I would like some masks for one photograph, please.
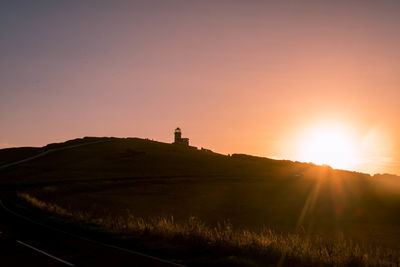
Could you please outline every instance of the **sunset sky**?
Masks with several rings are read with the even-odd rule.
[[[0,147],[25,146],[39,146],[85,136],[107,136],[148,138],[164,142],[173,142],[173,129],[179,125],[193,146],[205,147],[221,153],[244,153],[281,159],[307,161],[303,154],[320,133],[337,131],[347,139],[343,146],[351,146],[354,162],[344,168],[371,173],[400,173],[400,0],[327,1],[161,1],[13,1],[2,2],[0,12]]]

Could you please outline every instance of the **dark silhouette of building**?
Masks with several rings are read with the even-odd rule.
[[[182,138],[182,132],[180,128],[179,127],[175,129],[174,136],[175,136],[174,140],[174,144],[182,145],[187,146],[189,146],[189,138]]]

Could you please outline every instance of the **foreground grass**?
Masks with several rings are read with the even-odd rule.
[[[327,240],[320,237],[311,237],[304,234],[282,234],[267,229],[259,232],[244,230],[235,230],[230,223],[219,224],[215,227],[209,227],[197,218],[192,217],[182,223],[175,222],[173,218],[155,218],[147,219],[136,217],[130,214],[126,216],[101,216],[88,212],[81,212],[66,209],[55,204],[44,202],[26,193],[18,193],[18,197],[33,206],[42,210],[80,222],[95,224],[111,232],[137,237],[145,238],[175,245],[177,249],[183,246],[186,250],[199,251],[204,251],[214,259],[208,259],[203,255],[202,259],[193,260],[187,259],[183,262],[192,265],[217,264],[258,266],[269,265],[280,265],[287,266],[300,265],[307,266],[311,265],[322,266],[400,266],[400,252],[378,247],[361,246],[343,238],[334,240]]]

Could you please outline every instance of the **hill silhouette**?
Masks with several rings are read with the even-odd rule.
[[[2,177],[0,183],[31,183],[49,181],[86,179],[152,177],[163,177],[180,176],[193,177],[197,176],[256,177],[272,176],[283,177],[300,177],[308,171],[319,169],[323,170],[331,167],[283,160],[276,160],[242,154],[223,155],[206,150],[199,150],[177,145],[136,138],[109,138],[85,137],[61,143],[50,144],[40,148],[13,148],[0,150],[0,161],[1,165],[20,160],[48,151],[52,152],[31,161],[20,164],[16,167],[7,168],[1,172]],[[350,175],[367,177],[370,175],[337,170],[331,170],[332,172]]]
[[[0,185],[8,186],[44,202],[70,209],[80,214],[92,213],[94,217],[113,216],[126,219],[133,214],[138,217],[148,218],[173,216],[176,222],[182,222],[194,216],[212,227],[227,220],[236,228],[257,231],[265,227],[289,233],[301,232],[310,235],[321,235],[330,239],[341,236],[367,244],[378,244],[398,250],[400,235],[400,193],[399,177],[391,175],[374,175],[333,169],[328,166],[319,166],[314,164],[271,159],[241,154],[223,155],[207,150],[198,150],[188,147],[136,138],[85,137],[61,143],[50,144],[41,148],[17,148],[0,150],[0,162],[5,164],[28,157],[41,156],[0,170]]]

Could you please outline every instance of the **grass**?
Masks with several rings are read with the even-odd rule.
[[[184,259],[184,263],[195,266],[204,264],[261,266],[269,264],[287,266],[299,265],[306,266],[312,265],[321,266],[400,266],[400,255],[397,251],[375,246],[361,246],[352,241],[342,237],[332,240],[326,239],[319,236],[309,236],[304,233],[280,233],[267,229],[256,232],[243,229],[236,229],[228,222],[219,223],[214,227],[210,227],[196,217],[191,217],[182,222],[176,222],[173,217],[164,217],[142,218],[128,214],[124,216],[106,215],[100,215],[88,212],[74,211],[49,202],[42,201],[26,193],[18,193],[18,197],[35,207],[48,212],[80,222],[95,224],[111,232],[122,234],[129,237],[139,237],[144,240],[158,240],[159,242],[173,244],[175,248],[180,247],[189,250],[196,259]],[[202,258],[194,252],[205,251],[217,257],[212,260]]]
[[[381,175],[371,176],[367,174],[336,170],[329,167],[297,162],[283,161],[238,154],[229,156],[136,138],[83,138],[35,149],[14,149],[0,150],[0,160],[8,161],[47,149],[57,149],[43,157],[0,171],[0,184],[21,191],[20,197],[33,206],[67,220],[84,232],[88,228],[105,230],[127,247],[171,259],[182,259],[184,264],[194,266],[215,265],[260,266],[281,264],[287,266],[301,265],[334,266],[399,266],[400,236],[400,180],[399,176]],[[93,141],[98,143],[69,149],[58,149]]]

